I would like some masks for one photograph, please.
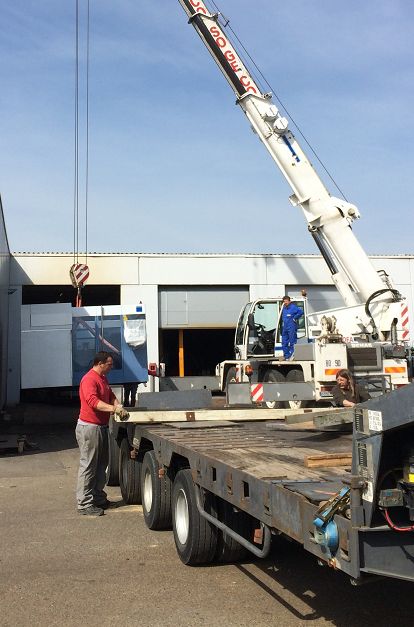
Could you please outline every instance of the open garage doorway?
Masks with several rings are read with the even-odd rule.
[[[215,366],[220,362],[233,356],[234,350],[234,339],[235,329],[227,328],[225,329],[173,329],[160,331],[160,346],[159,353],[161,362],[165,363],[165,371],[166,377],[215,376]]]
[[[66,303],[71,303],[75,307],[76,290],[70,285],[24,285],[22,288],[22,305],[37,304]],[[82,290],[82,306],[120,305],[120,285],[86,285]]]
[[[207,285],[201,286],[191,285],[189,286],[160,286],[159,291],[159,361],[165,364],[165,377],[160,379],[160,389],[199,389],[206,388],[217,392],[219,388],[219,381],[215,373],[216,365],[226,359],[231,359],[234,355],[234,343],[235,327],[240,311],[249,298],[249,286],[223,285],[219,286]]]

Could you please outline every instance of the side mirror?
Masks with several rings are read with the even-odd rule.
[[[254,330],[255,326],[254,318],[254,314],[252,313],[251,312],[248,316],[248,326],[250,330]]]

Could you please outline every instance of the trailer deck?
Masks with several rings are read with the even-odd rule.
[[[152,411],[147,417],[153,422],[141,423],[144,412],[134,412],[126,422],[117,422],[112,437],[120,449],[120,483],[123,496],[142,499],[144,516],[150,529],[173,527],[177,550],[182,561],[189,564],[208,563],[217,559],[217,552],[230,537],[229,554],[237,555],[234,542],[260,557],[265,557],[272,535],[283,534],[301,544],[320,561],[347,574],[358,584],[369,573],[414,581],[414,534],[402,531],[414,531],[414,483],[411,478],[414,456],[414,386],[406,387],[345,411],[285,416],[285,421],[269,418],[252,412],[250,419],[232,421],[230,411],[214,412],[214,420],[209,420],[209,409],[196,417],[192,411],[173,413]],[[324,431],[314,425],[318,421],[332,430]]]
[[[225,465],[234,472],[240,471],[262,481],[298,481],[339,482],[344,474],[344,468],[329,467],[325,469],[313,469],[305,467],[305,457],[326,453],[352,453],[352,434],[321,432],[312,427],[292,428],[278,421],[233,423],[226,421],[221,423],[197,422],[186,422],[166,423],[152,426],[140,427],[141,436],[158,442],[164,454],[166,465],[170,462],[168,451],[175,452],[195,462],[200,454],[212,464],[217,463]]]
[[[258,422],[250,421],[235,423],[227,422],[223,424],[192,422],[134,426],[133,446],[138,450],[148,446],[155,451],[161,467],[172,469],[183,460],[190,467],[195,484],[267,526],[304,544],[309,543],[315,544],[313,538],[313,515],[320,503],[329,500],[343,488],[346,469],[331,467],[317,469],[305,467],[305,457],[334,452],[340,457],[352,449],[352,434],[336,434],[319,432],[311,426],[299,428],[286,425],[278,421]],[[320,547],[315,545],[316,554],[322,554]]]

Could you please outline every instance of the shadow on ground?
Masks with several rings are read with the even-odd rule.
[[[76,422],[78,417],[79,407],[79,402],[69,402],[65,404],[53,405],[38,403],[29,403],[20,405],[6,413],[6,419],[0,420],[0,437],[12,435],[25,436],[28,444],[25,448],[23,455],[33,455],[77,448],[75,433]],[[0,457],[14,456],[18,453],[13,449],[0,449]]]
[[[237,564],[238,570],[262,589],[272,598],[286,608],[297,619],[304,622],[310,622],[323,618],[338,627],[349,627],[354,625],[360,627],[388,627],[393,624],[403,627],[413,627],[412,608],[412,583],[393,579],[370,578],[370,583],[356,587],[351,584],[349,578],[341,572],[336,572],[328,567],[319,567],[316,558],[305,551],[300,545],[282,538],[274,538],[270,557],[263,561],[258,560],[254,562],[254,569],[248,564]],[[302,600],[311,611],[302,612],[300,604],[297,600]],[[291,592],[292,597],[286,595],[286,591]]]

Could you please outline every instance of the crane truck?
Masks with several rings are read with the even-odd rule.
[[[302,210],[308,229],[328,267],[334,283],[344,302],[344,307],[307,315],[305,301],[305,314],[293,361],[281,360],[281,317],[282,298],[255,300],[244,307],[238,320],[235,337],[235,358],[219,363],[216,370],[221,390],[228,390],[235,402],[248,402],[255,398],[272,404],[297,406],[310,401],[330,400],[336,373],[343,368],[349,368],[359,376],[381,378],[389,389],[408,383],[406,352],[407,328],[404,324],[407,308],[401,295],[385,271],[376,271],[352,230],[353,222],[361,216],[356,206],[330,194],[290,129],[288,121],[274,104],[270,93],[263,93],[228,36],[226,29],[229,22],[218,13],[211,13],[203,0],[179,0],[191,23],[211,54],[235,94],[237,102],[251,126],[291,187],[292,193],[289,199],[292,205]],[[229,382],[244,384],[236,390]]]
[[[118,461],[118,480],[125,503],[141,503],[146,526],[153,530],[172,529],[177,552],[182,563],[190,565],[240,561],[250,554],[260,558],[269,557],[273,536],[281,535],[299,543],[323,565],[346,574],[355,585],[379,576],[414,581],[414,385],[406,385],[354,407],[331,411],[342,413],[342,423],[352,425],[352,433],[321,434],[321,425],[329,426],[329,418],[321,423],[315,412],[287,416],[288,410],[213,408],[198,409],[186,403],[172,411],[163,406],[162,393],[145,394],[145,406],[133,407],[127,420],[113,419],[110,431],[110,447]],[[218,25],[218,16],[211,15],[202,0],[178,0],[220,63],[225,59],[228,63],[227,76],[240,92],[240,103],[258,126],[268,127],[268,141],[283,144],[304,163],[304,170],[317,195],[308,197],[299,183],[295,183],[298,200],[306,213],[321,214],[316,236],[324,241],[326,230],[328,241],[345,227],[346,236],[365,258],[353,239],[346,216],[349,209],[330,198],[316,182],[311,168],[276,112],[270,121],[267,100],[259,94],[237,57],[230,51]],[[361,304],[351,302],[348,307],[358,309],[361,322],[361,334],[372,340],[392,343],[395,326],[391,318],[400,298],[391,286],[383,287],[373,270],[374,292],[362,284],[349,289],[349,296],[369,303],[364,319]],[[342,269],[336,279],[341,286],[345,280]],[[243,314],[248,324],[250,313],[248,308]],[[264,335],[254,341],[266,342]],[[264,117],[255,110],[268,112]]]

